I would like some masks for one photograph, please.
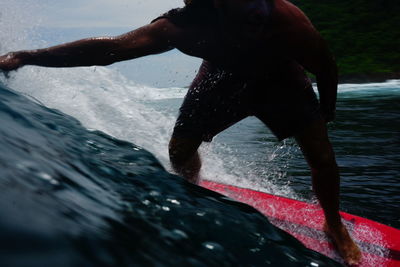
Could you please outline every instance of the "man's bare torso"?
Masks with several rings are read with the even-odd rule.
[[[264,73],[279,66],[295,61],[307,68],[310,63],[312,64],[315,45],[310,47],[312,43],[319,40],[318,34],[306,16],[296,7],[287,1],[277,0],[270,18],[266,23],[261,34],[256,35],[251,38],[241,38],[239,33],[231,29],[227,30],[220,25],[200,24],[192,25],[188,27],[179,27],[176,31],[177,35],[176,46],[182,52],[189,55],[201,58],[212,63],[226,68],[250,72],[260,72]],[[312,71],[313,65],[309,70]]]

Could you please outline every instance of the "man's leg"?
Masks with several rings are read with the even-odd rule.
[[[201,166],[201,162],[199,154],[197,151],[202,141],[201,139],[181,138],[172,137],[169,144],[169,154],[170,160],[172,167],[176,173],[182,176],[190,182],[197,184],[199,181],[199,174]]]
[[[342,224],[339,212],[339,193],[340,181],[339,172],[332,146],[329,140],[327,132],[326,124],[322,119],[313,123],[295,137],[311,169],[313,189],[324,211],[326,221],[325,226],[325,230],[333,240],[339,252],[347,263],[352,264],[359,262],[361,255],[360,251],[349,235],[344,225]]]

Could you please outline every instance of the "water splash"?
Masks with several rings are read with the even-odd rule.
[[[181,88],[166,88],[158,89],[138,84],[133,81],[129,80],[115,69],[104,67],[76,68],[72,69],[54,69],[28,66],[11,75],[11,79],[3,80],[6,84],[24,94],[49,107],[58,109],[80,120],[87,128],[100,130],[120,139],[127,140],[147,149],[157,157],[167,169],[171,170],[169,163],[167,147],[177,113],[178,103],[174,110],[160,108],[159,101],[174,99],[182,99],[187,89]],[[218,140],[210,144],[205,144],[201,149],[204,161],[202,176],[208,179],[269,192],[295,197],[289,187],[284,185],[276,186],[274,181],[286,177],[286,166],[276,164],[276,157],[287,157],[290,153],[280,153],[282,144],[270,143],[270,148],[266,148],[265,155],[273,155],[269,157],[262,157],[266,164],[262,169],[254,167],[254,160],[243,161],[238,149],[233,146],[225,144],[223,140]],[[31,36],[37,36],[34,29],[40,26],[40,18],[34,16],[34,12],[24,12],[36,4],[27,1],[23,8],[11,1],[2,2],[5,8],[3,13],[7,13],[1,23],[9,25],[9,29],[1,32],[0,39],[4,45],[3,52],[17,49],[46,46],[45,41]],[[12,40],[9,44],[3,40]]]

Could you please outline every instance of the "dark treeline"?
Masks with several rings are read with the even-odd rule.
[[[400,0],[292,0],[292,2],[298,6],[305,12],[322,35],[329,43],[336,57],[340,69],[341,81],[360,81],[383,80],[387,78],[400,78]]]

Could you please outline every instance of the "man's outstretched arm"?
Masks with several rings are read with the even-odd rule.
[[[174,48],[178,29],[166,19],[160,19],[153,23],[116,37],[101,37],[84,39],[47,48],[35,50],[11,52],[0,57],[0,70],[8,71],[15,70],[25,65],[33,65],[49,67],[71,67],[101,65],[109,65],[116,62],[164,52]]]

